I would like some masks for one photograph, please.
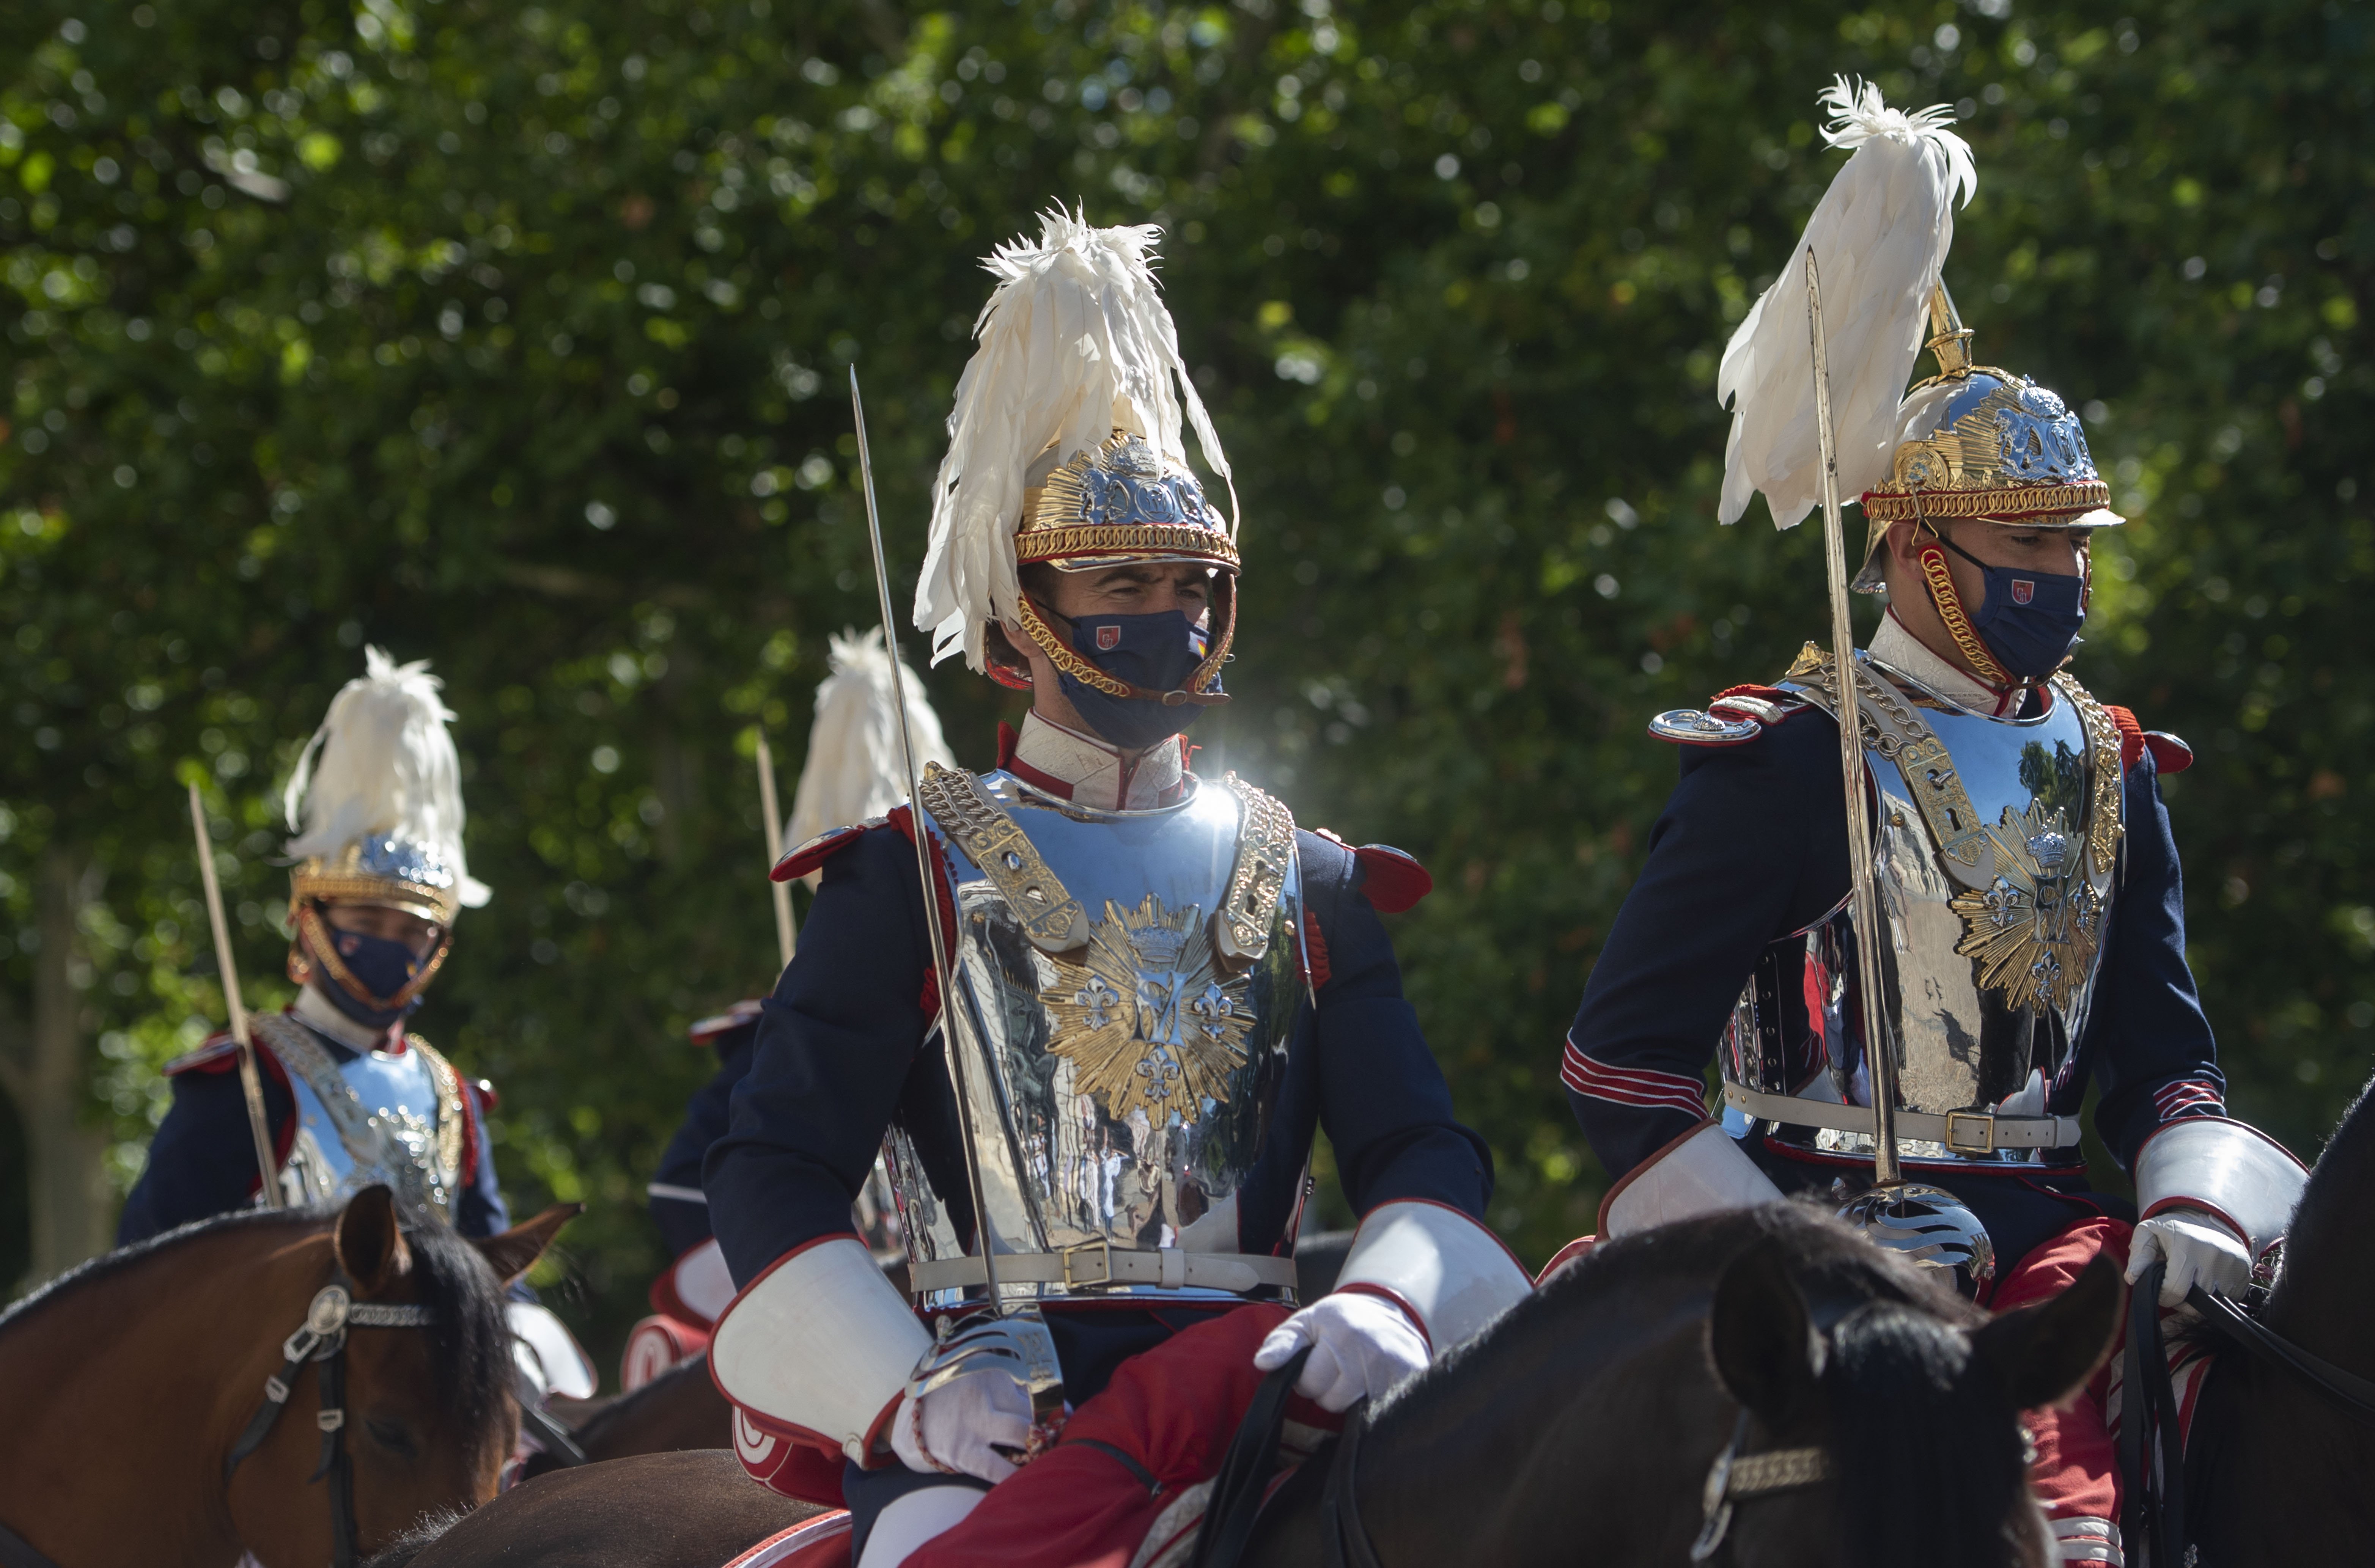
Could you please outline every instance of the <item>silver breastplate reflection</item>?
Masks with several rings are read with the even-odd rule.
[[[2047,713],[2009,722],[1967,712],[1864,659],[1865,767],[1876,804],[1875,875],[1885,939],[1879,958],[1883,1020],[1897,1060],[1900,1108],[1941,1115],[1956,1111],[2037,1116],[2071,1076],[2092,1002],[2122,829],[2120,743],[2113,723],[2074,679],[2057,676]],[[1767,948],[1728,1026],[1719,1062],[1727,1081],[1764,1093],[1869,1105],[1850,922],[1844,903],[1822,921]],[[2000,1149],[1977,1155],[1901,1138],[1906,1158],[1959,1162],[2068,1162],[2075,1151]],[[1783,688],[1832,713],[1837,692],[1827,660],[1800,660]],[[1869,1135],[1826,1130],[1813,1136],[1818,1148],[1868,1153]]]
[[[298,1020],[283,1014],[255,1017],[254,1032],[288,1071],[297,1107],[297,1132],[280,1173],[284,1193],[298,1205],[340,1199],[374,1184],[391,1186],[407,1219],[448,1220],[462,1175],[464,1107],[457,1079],[438,1055],[416,1037],[403,1054],[363,1052],[342,1060]]]
[[[987,1060],[960,1052],[955,1111],[971,1123],[995,1245],[1003,1253],[1060,1253],[1069,1248],[1237,1252],[1233,1198],[1261,1154],[1303,980],[1300,885],[1291,818],[1269,797],[1230,781],[1199,781],[1181,805],[1151,810],[1103,813],[1042,795],[1006,773],[937,775],[923,790],[926,819],[952,881],[958,1000]],[[919,1263],[963,1256],[957,1218],[970,1208],[950,1126],[922,1127],[900,1123],[884,1145],[910,1256]]]

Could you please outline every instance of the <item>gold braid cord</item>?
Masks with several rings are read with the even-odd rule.
[[[1983,681],[2001,691],[2021,683],[2002,667],[1988,650],[1965,614],[1942,548],[1934,541],[1920,549],[1917,558],[1937,612],[1956,646]]]
[[[332,979],[352,998],[375,1011],[396,1011],[408,1006],[435,976],[451,949],[450,931],[417,973],[387,999],[372,994],[337,955],[336,947],[314,904],[302,904],[298,912],[299,937],[304,960],[320,963]]]

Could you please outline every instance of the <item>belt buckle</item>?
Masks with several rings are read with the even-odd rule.
[[[1084,1289],[1111,1284],[1114,1279],[1111,1262],[1110,1240],[1101,1235],[1090,1241],[1060,1248],[1058,1254],[1062,1269],[1062,1284],[1069,1290]],[[1102,1267],[1102,1277],[1094,1279],[1077,1279],[1074,1274],[1073,1260],[1076,1255],[1093,1250],[1098,1254]]]
[[[1982,1154],[1996,1152],[1995,1117],[1991,1113],[1951,1112],[1945,1114],[1945,1146],[1952,1153]],[[1979,1141],[1976,1144],[1961,1142],[1957,1137],[1957,1122],[1978,1125],[1979,1131]]]

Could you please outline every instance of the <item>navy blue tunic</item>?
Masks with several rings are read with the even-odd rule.
[[[1825,917],[1847,895],[1848,858],[1837,725],[1828,714],[1808,708],[1736,747],[1684,747],[1680,781],[1650,838],[1647,856],[1589,981],[1568,1042],[1563,1077],[1583,1133],[1611,1176],[1618,1178],[1699,1123],[1707,1070],[1731,1009],[1766,946]],[[2180,866],[2152,752],[2141,748],[2124,773],[2124,836],[2091,1015],[2079,1043],[2080,1062],[2050,1101],[2053,1114],[2077,1115],[2091,1075],[2101,1090],[2095,1127],[2124,1170],[2151,1132],[2177,1114],[2223,1114],[2224,1076],[2185,957]],[[1925,1165],[1918,1178],[1954,1190],[1987,1225],[2004,1268],[2074,1220],[2094,1213],[2125,1213],[2124,1205],[2088,1190],[2082,1170],[1956,1173],[1942,1178]],[[1746,1149],[1785,1190],[1827,1185],[1844,1167],[1809,1161],[1778,1140],[1759,1138]]]
[[[190,1222],[249,1206],[259,1187],[254,1141],[234,1055],[226,1052],[171,1073],[172,1102],[151,1141],[146,1166],[122,1209],[116,1240],[120,1247]],[[476,1092],[463,1092],[476,1162],[456,1199],[453,1220],[459,1234],[480,1237],[494,1235],[511,1224],[501,1193]],[[268,1123],[278,1149],[291,1133],[296,1103],[281,1075],[266,1060],[269,1051],[260,1046],[258,1064]],[[342,1066],[359,1054],[316,1031],[315,1038]]]
[[[888,1125],[900,1113],[942,1192],[965,1191],[953,1128],[945,1125],[945,1063],[923,1007],[929,961],[912,844],[896,827],[869,830],[830,858],[797,956],[764,1005],[751,1070],[733,1095],[730,1131],[709,1150],[704,1183],[715,1232],[737,1283],[746,1282],[790,1250],[819,1236],[848,1232],[850,1211]],[[1315,1126],[1327,1128],[1346,1194],[1360,1212],[1400,1198],[1433,1199],[1481,1219],[1492,1188],[1491,1155],[1483,1141],[1454,1118],[1448,1089],[1403,995],[1390,940],[1365,895],[1357,856],[1343,845],[1307,831],[1298,835],[1307,911],[1327,962],[1317,1003],[1298,1002],[1283,1082],[1256,1175],[1238,1192],[1239,1250],[1267,1253],[1282,1243]]]
[[[654,1178],[655,1184],[698,1191],[703,1189],[703,1163],[709,1149],[728,1130],[731,1093],[750,1069],[755,1052],[758,1030],[755,1022],[723,1031],[709,1042],[718,1056],[718,1069],[690,1100],[684,1120],[667,1146]],[[649,1196],[649,1208],[671,1257],[679,1257],[712,1236],[712,1223],[707,1204],[656,1193]]]

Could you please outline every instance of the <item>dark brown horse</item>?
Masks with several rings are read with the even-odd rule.
[[[2187,1455],[2190,1531],[2202,1568],[2254,1568],[2367,1561],[2375,1539],[2375,1423],[2320,1394],[2301,1376],[2221,1342],[2202,1392]],[[2357,1379],[2375,1379],[2375,1347],[2366,1332],[2370,1303],[2375,1303],[2375,1084],[2350,1109],[2318,1161],[2287,1233],[2282,1272],[2257,1321],[2293,1344]]]
[[[283,1365],[283,1347],[327,1287],[342,1283],[358,1307],[338,1365],[355,1536],[365,1551],[394,1539],[425,1515],[489,1500],[517,1431],[502,1288],[531,1265],[577,1207],[556,1208],[500,1236],[473,1243],[439,1227],[400,1232],[387,1188],[371,1187],[339,1208],[242,1212],[197,1223],[83,1265],[0,1317],[0,1524],[65,1568],[228,1565],[246,1550],[268,1568],[314,1568],[333,1559],[332,1482],[313,1480],[325,1452],[321,1373],[334,1363],[307,1361],[289,1380],[285,1409],[228,1477],[227,1462]]]
[[[1604,1247],[1556,1277],[1473,1342],[1378,1405],[1364,1436],[1350,1509],[1387,1568],[1433,1563],[1681,1565],[1704,1526],[1701,1493],[1716,1458],[1744,1427],[1743,1455],[1807,1448],[1820,1454],[1825,1478],[1742,1502],[1712,1561],[1743,1568],[1835,1568],[1918,1562],[1939,1568],[2043,1568],[2050,1547],[2026,1483],[2018,1409],[2054,1402],[2086,1379],[2111,1343],[2121,1292],[2109,1264],[2097,1265],[2058,1302],[1991,1320],[1899,1258],[1810,1209],[1783,1205],[1666,1228]],[[637,1459],[549,1476],[465,1519],[410,1560],[414,1568],[714,1568],[773,1530],[720,1538],[674,1478]],[[1324,1562],[1326,1455],[1280,1489],[1244,1561],[1265,1567]],[[730,1456],[701,1457],[700,1496],[733,1495]],[[766,1519],[778,1530],[805,1513],[790,1503]]]
[[[571,1436],[590,1463],[694,1449],[725,1449],[732,1443],[733,1408],[715,1386],[704,1352],[664,1373],[635,1390],[606,1402],[573,1428]],[[563,1459],[549,1452],[538,1452],[523,1466],[523,1478],[531,1478],[571,1468]]]

